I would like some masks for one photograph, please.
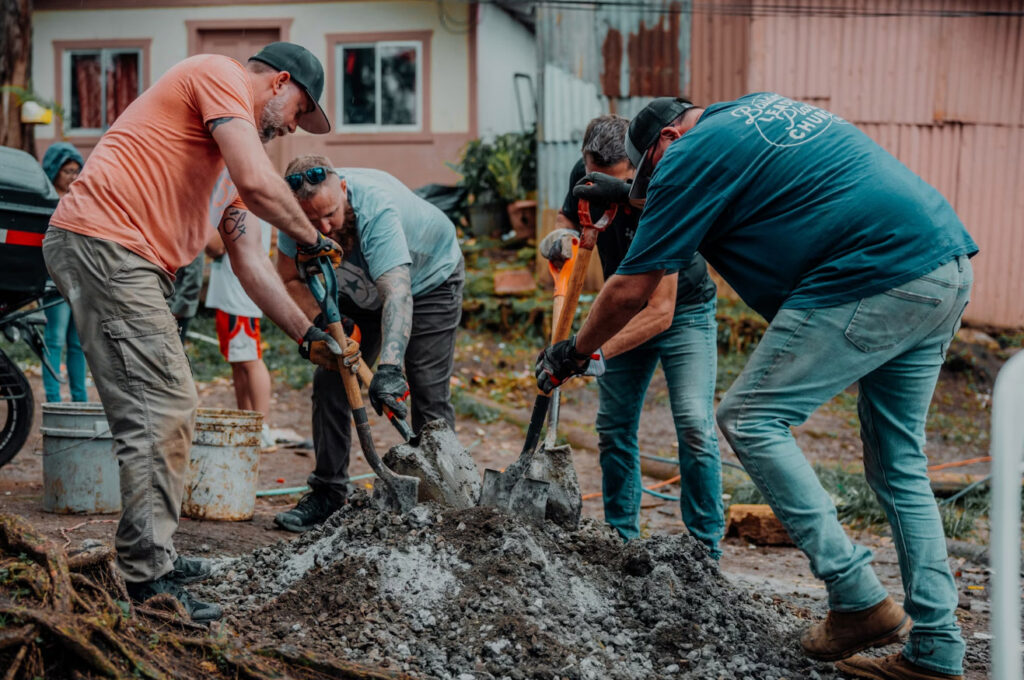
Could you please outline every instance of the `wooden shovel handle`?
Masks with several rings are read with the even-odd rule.
[[[362,397],[358,377],[345,365],[343,356],[338,356],[338,365],[341,375],[350,407],[354,411],[363,407]],[[327,331],[343,349],[347,346],[349,341],[340,322],[328,324]],[[364,363],[360,361],[361,366]]]
[[[573,321],[596,239],[596,231],[589,229],[585,229],[571,276],[569,280],[562,310],[558,318],[552,340],[552,345],[568,338],[570,334]],[[593,232],[593,238],[588,239],[588,232]]]

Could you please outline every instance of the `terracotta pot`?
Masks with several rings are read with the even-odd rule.
[[[533,200],[520,200],[508,204],[507,211],[512,228],[518,238],[534,238],[536,235],[536,223],[537,201]]]

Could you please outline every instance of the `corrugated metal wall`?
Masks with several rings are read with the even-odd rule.
[[[1020,16],[940,16],[944,12],[1021,12],[1024,8],[1021,1],[865,0],[829,5],[848,8],[852,16],[755,15],[751,20],[747,91],[772,90],[826,107],[856,124],[948,198],[983,251],[974,260],[976,284],[966,318],[975,323],[1017,327],[1024,326],[1024,251],[1024,172],[1021,168],[1024,137],[1024,21]],[[787,11],[810,13],[822,3],[786,0]]]
[[[643,0],[636,5],[582,6],[551,6],[540,3],[537,13],[537,36],[540,73],[540,123],[538,131],[538,174],[541,235],[553,228],[556,216],[568,189],[568,175],[580,156],[582,138],[587,124],[593,117],[607,113],[618,113],[628,117],[640,110],[654,96],[685,92],[689,81],[690,15],[683,12],[681,2]],[[588,283],[592,286],[600,283],[600,269],[595,257]]]
[[[1024,12],[1024,0],[721,0],[697,3],[640,0],[635,4],[554,6],[541,3],[538,9],[538,49],[541,63],[540,196],[543,229],[549,229],[565,194],[567,173],[577,158],[583,130],[591,117],[609,111],[630,116],[653,97],[687,92],[697,103],[726,100],[754,90],[771,90],[830,109],[857,125],[948,197],[983,251],[974,261],[977,284],[967,317],[971,322],[1009,327],[1024,326],[1024,245],[1024,168],[1024,20],[1019,16],[982,16],[986,12]]]

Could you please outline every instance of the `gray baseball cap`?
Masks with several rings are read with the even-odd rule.
[[[267,45],[249,59],[262,62],[280,71],[287,71],[292,79],[311,99],[315,105],[315,109],[298,117],[298,125],[307,131],[316,134],[328,133],[331,128],[329,120],[319,103],[324,84],[324,70],[319,60],[304,47],[290,42],[276,42]]]
[[[624,142],[627,155],[636,170],[629,197],[632,200],[641,201],[645,199],[653,168],[647,152],[657,141],[661,130],[690,108],[694,108],[694,104],[683,98],[661,97],[653,100],[631,120]]]

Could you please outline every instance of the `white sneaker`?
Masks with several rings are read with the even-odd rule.
[[[260,438],[261,450],[264,452],[272,452],[277,450],[276,439],[272,436],[271,431],[268,425],[264,424],[260,434]]]

